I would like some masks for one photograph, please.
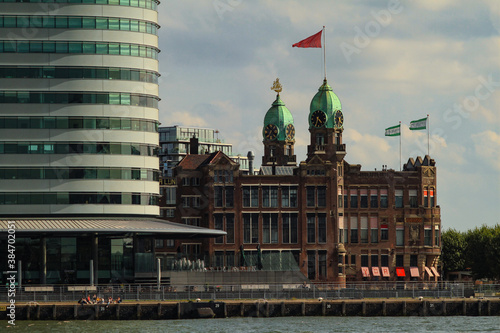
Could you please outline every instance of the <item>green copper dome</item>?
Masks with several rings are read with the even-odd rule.
[[[319,88],[317,93],[313,98],[310,104],[309,125],[311,127],[313,127],[311,120],[311,116],[315,111],[320,110],[325,113],[327,118],[325,127],[330,128],[334,128],[335,123],[334,118],[335,112],[342,109],[340,100],[328,84],[326,78],[323,83]]]
[[[287,140],[289,141],[294,139],[294,122],[293,117],[291,113],[287,108],[284,103],[280,98],[279,94],[278,94],[270,109],[266,113],[264,120],[263,132],[262,132],[264,140],[272,140],[283,141]],[[270,129],[272,130],[275,125],[278,133],[269,133]],[[268,133],[266,136],[266,127]],[[293,136],[291,130],[293,127]]]

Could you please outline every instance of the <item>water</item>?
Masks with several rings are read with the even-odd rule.
[[[194,333],[198,332],[237,333],[242,332],[277,333],[364,332],[464,332],[500,332],[500,317],[453,317],[305,317],[249,318],[207,319],[190,320],[122,321],[17,321],[15,327],[6,328],[6,321],[0,323],[0,332],[38,332],[42,333],[55,332],[107,332],[171,332],[180,333],[185,332]]]

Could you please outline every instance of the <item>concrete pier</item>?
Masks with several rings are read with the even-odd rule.
[[[200,313],[208,312],[213,313],[215,318],[238,317],[267,317],[302,316],[481,316],[500,316],[500,299],[496,298],[485,301],[474,299],[451,299],[446,301],[439,299],[427,299],[423,300],[413,299],[357,300],[300,300],[230,301],[220,302],[216,301],[200,302],[127,302],[119,304],[76,305],[67,303],[43,304],[16,304],[16,320],[136,320],[159,319],[178,319],[201,318]],[[4,309],[0,303],[0,316]]]

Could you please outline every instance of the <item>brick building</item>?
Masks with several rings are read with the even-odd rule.
[[[188,155],[180,162],[175,171],[178,188],[176,222],[226,231],[226,236],[194,243],[187,240],[176,243],[172,249],[194,259],[205,259],[206,266],[227,268],[254,266],[267,270],[287,270],[293,265],[312,281],[338,282],[368,280],[436,280],[439,275],[437,269],[440,253],[440,209],[436,201],[436,164],[429,156],[409,160],[401,172],[385,168],[380,171],[361,171],[360,164],[350,164],[344,159],[347,148],[342,142],[344,125],[341,103],[325,80],[311,102],[309,116],[310,143],[308,147],[306,160],[297,164],[294,153],[295,135],[294,120],[279,94],[264,118],[263,131],[264,154],[259,175],[242,174],[238,165],[222,152]]]

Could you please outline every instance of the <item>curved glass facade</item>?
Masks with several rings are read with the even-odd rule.
[[[74,216],[155,216],[159,214],[158,153],[158,42],[157,33],[159,27],[156,10],[158,1],[144,0],[0,0],[0,51],[0,214],[7,216],[64,216],[70,214]]]
[[[140,180],[159,181],[159,172],[153,169],[135,168],[115,168],[93,167],[77,167],[69,168],[57,167],[37,168],[31,167],[29,168],[0,168],[0,179],[99,179],[104,180],[109,179],[132,180]]]
[[[97,92],[91,93],[61,92],[15,91],[0,91],[0,103],[22,103],[26,104],[30,103],[43,104],[72,104],[76,103],[91,104],[101,104],[124,105],[158,108],[158,97],[149,95],[134,94],[128,93],[117,93]]]
[[[0,53],[43,53],[72,54],[97,54],[112,55],[135,56],[156,59],[158,59],[159,49],[148,46],[136,44],[103,42],[64,41],[16,41],[4,40],[0,42]]]
[[[0,205],[28,205],[51,204],[59,205],[78,204],[101,204],[140,205],[158,205],[158,196],[147,194],[136,193],[110,192],[4,192],[0,192]]]
[[[154,121],[131,118],[90,117],[0,117],[0,129],[15,129],[19,128],[30,129],[102,129],[125,130],[151,132],[158,132],[158,122]]]
[[[159,27],[157,24],[146,21],[125,19],[109,17],[101,17],[101,18],[82,16],[32,16],[18,16],[6,15],[0,17],[0,28],[45,28],[68,29],[91,29],[116,30],[138,32],[142,32],[156,35]]]
[[[33,142],[29,141],[13,142],[4,141],[0,143],[0,154],[102,154],[125,155],[152,156],[157,156],[158,146],[136,143],[121,143],[99,142]]]
[[[5,78],[42,79],[91,79],[114,80],[120,80],[146,82],[151,83],[158,84],[159,73],[155,72],[130,68],[108,67],[91,67],[41,66],[18,67],[10,66],[0,66],[0,79]]]
[[[159,1],[151,0],[22,0],[23,3],[41,3],[39,2],[48,3],[61,3],[84,4],[90,4],[107,5],[115,5],[136,7],[149,9],[156,10],[159,3]],[[0,3],[14,3],[19,2],[19,0],[0,0]]]

